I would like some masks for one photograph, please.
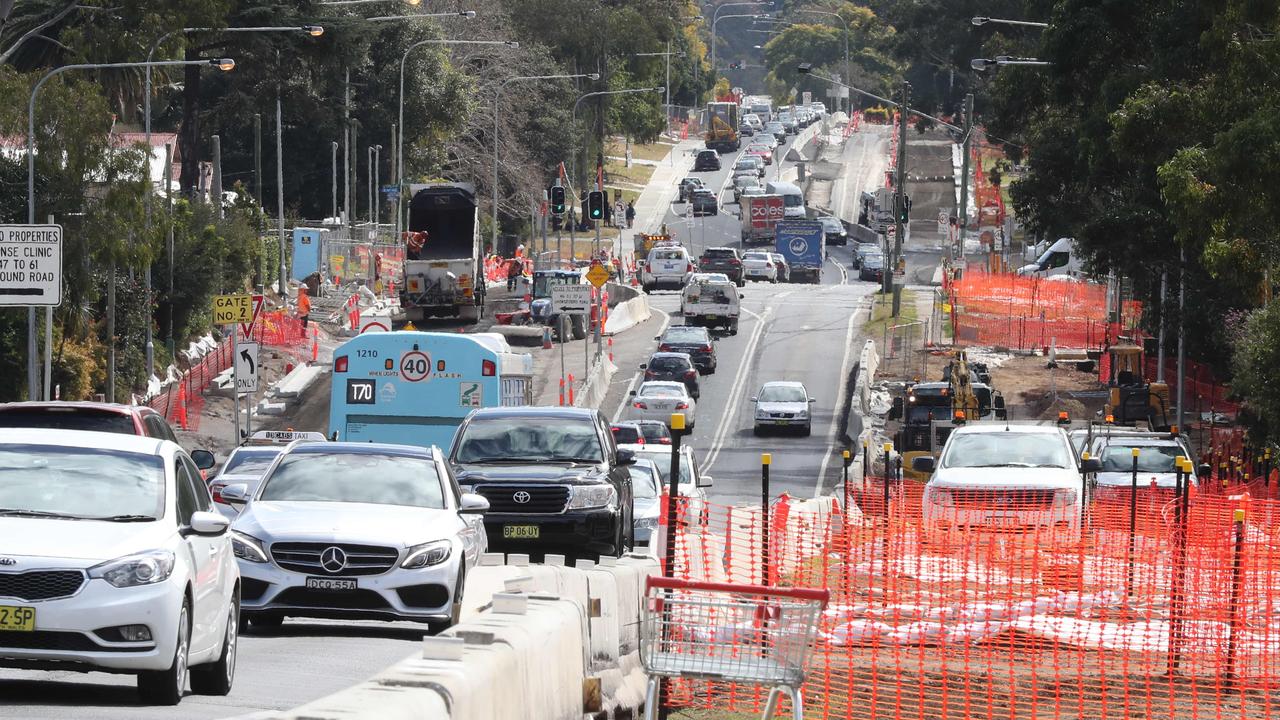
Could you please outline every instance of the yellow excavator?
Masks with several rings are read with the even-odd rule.
[[[1170,394],[1168,384],[1161,382],[1151,382],[1144,379],[1143,349],[1128,338],[1123,339],[1107,348],[1110,367],[1108,379],[1109,396],[1103,412],[1109,424],[1132,426],[1144,425],[1152,431],[1164,432],[1169,430],[1168,410]]]
[[[965,350],[958,350],[944,373],[946,381],[917,383],[907,388],[904,398],[895,399],[888,419],[901,419],[901,427],[895,438],[897,449],[902,456],[904,477],[922,482],[927,481],[930,474],[912,470],[912,462],[915,457],[929,455],[936,457],[952,430],[959,425],[990,414],[994,410],[998,420],[1005,417],[1004,399],[987,385],[975,388],[970,364]]]

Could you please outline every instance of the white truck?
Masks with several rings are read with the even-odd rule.
[[[1052,243],[1044,242],[1028,248],[1026,258],[1032,262],[1019,268],[1016,274],[1046,278],[1084,278],[1084,270],[1073,238],[1061,238]]]
[[[460,183],[438,183],[411,186],[408,230],[404,235],[405,249],[404,274],[400,289],[401,306],[405,321],[418,321],[428,317],[457,317],[468,322],[477,320],[484,302],[485,286],[480,255],[478,212],[474,186]]]
[[[682,294],[681,311],[686,324],[714,328],[722,328],[731,335],[737,334],[740,311],[740,300],[742,296],[733,282],[721,279],[714,279],[695,275],[685,287]]]

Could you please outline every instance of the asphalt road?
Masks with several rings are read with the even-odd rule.
[[[830,247],[821,285],[753,283],[744,288],[743,313],[738,335],[717,340],[718,372],[703,379],[696,431],[689,440],[716,485],[711,491],[712,502],[728,504],[759,499],[760,453],[772,452],[772,491],[806,497],[831,489],[839,482],[839,426],[859,333],[875,285],[848,275],[851,247]],[[0,718],[221,718],[259,711],[293,707],[357,683],[415,651],[426,628],[408,623],[286,621],[281,629],[242,638],[235,689],[225,699],[189,695],[177,709],[137,705],[133,677],[124,675],[0,671]],[[763,382],[775,379],[801,380],[816,399],[812,436],[781,435],[756,438],[752,433],[753,406],[748,400]],[[650,297],[656,312],[651,320],[615,340],[615,363],[621,368],[602,409],[614,416],[637,379],[635,369],[657,346],[651,338],[672,320],[667,313],[678,310],[678,293],[656,293]],[[691,229],[684,225],[684,204],[673,204],[666,221],[678,236],[690,239],[694,254],[711,245],[739,246],[739,221],[731,201],[719,215],[696,219]],[[326,429],[328,392],[317,387],[289,422],[297,429]],[[702,174],[710,186],[723,189],[736,154],[724,155],[722,171]]]

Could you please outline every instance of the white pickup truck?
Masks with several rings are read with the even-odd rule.
[[[682,296],[681,310],[687,325],[696,325],[711,328],[722,328],[731,335],[736,335],[739,321],[741,295],[733,282],[726,279],[713,279],[696,277],[685,286]]]

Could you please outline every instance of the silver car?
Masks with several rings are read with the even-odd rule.
[[[761,184],[758,176],[752,170],[751,174],[737,175],[734,179],[734,199],[735,203],[740,202],[741,195],[747,190],[753,188],[760,188]]]
[[[627,468],[632,480],[633,492],[633,507],[634,539],[637,544],[649,544],[653,533],[657,526],[660,512],[659,501],[662,492],[661,483],[661,472],[652,460],[638,459]],[[635,447],[644,447],[642,444]]]
[[[803,383],[788,381],[772,381],[764,384],[751,400],[755,405],[754,434],[760,436],[767,428],[798,427],[804,436],[810,435],[812,419],[810,407],[817,400],[809,396]]]
[[[262,478],[275,460],[284,451],[284,446],[246,446],[237,447],[227,459],[218,475],[209,481],[209,488],[218,511],[229,519],[234,520],[244,505],[230,505],[221,495],[222,489],[229,485],[240,484],[246,486],[246,492],[250,494],[256,489]]]
[[[713,486],[713,478],[709,475],[703,475],[692,449],[686,445],[681,448],[681,460],[679,464],[678,494],[686,506],[683,516],[687,522],[696,522],[704,527],[709,519],[710,511],[708,507],[706,489]],[[636,460],[648,460],[654,463],[659,473],[659,498],[670,485],[670,470],[673,445],[646,445],[644,446],[628,446],[635,451]]]
[[[488,546],[481,515],[490,507],[484,497],[462,493],[439,449],[368,443],[295,443],[285,451],[250,498],[244,485],[227,485],[221,492],[227,502],[248,504],[232,525],[232,542],[242,577],[242,610],[252,625],[277,626],[285,616],[425,621],[438,629],[458,622],[465,577]]]

